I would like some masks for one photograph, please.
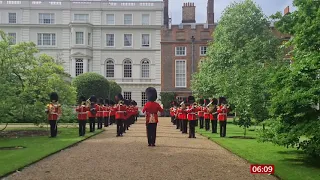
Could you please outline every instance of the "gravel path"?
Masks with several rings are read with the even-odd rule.
[[[158,128],[156,147],[148,147],[147,143],[145,127],[143,119],[139,119],[123,137],[115,137],[115,133],[116,129],[114,125],[108,128],[103,133],[83,142],[76,146],[49,157],[25,169],[21,172],[13,174],[5,179],[40,180],[54,180],[79,179],[124,180],[208,180],[230,180],[277,179],[272,176],[264,175],[251,175],[249,169],[250,165],[241,159],[222,148],[218,145],[203,137],[197,134],[197,139],[188,139],[186,135],[175,129],[170,122],[169,118],[161,118]]]

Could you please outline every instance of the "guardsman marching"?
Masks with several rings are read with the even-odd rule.
[[[195,101],[195,98],[193,96],[189,96],[188,99],[189,106],[188,107],[186,111],[187,113],[187,118],[189,122],[189,138],[196,138],[195,135],[195,130],[197,117],[196,115],[198,111],[198,109],[197,105]]]
[[[137,106],[137,102],[135,101],[133,101],[132,104],[133,104],[134,114],[134,122],[132,123],[135,123],[136,122],[139,115],[139,110]]]
[[[203,129],[204,125],[204,113],[203,109],[204,103],[204,99],[200,99],[199,101],[198,112],[198,116],[200,123],[200,129]]]
[[[115,102],[111,100],[109,102],[109,111],[110,121],[110,125],[115,124],[116,123],[115,118],[116,111],[115,106]]]
[[[177,107],[175,116],[176,118],[176,129],[180,129],[181,131],[181,122],[182,112],[181,105],[182,101],[179,105],[181,107]]]
[[[205,99],[204,101],[205,105],[204,109],[203,107],[204,112],[205,128],[206,131],[209,131],[210,129],[210,115],[208,106],[210,102],[210,101],[209,99]]]
[[[210,119],[212,127],[212,133],[217,133],[217,117],[218,115],[217,110],[218,100],[215,98],[213,98],[212,101],[212,106],[210,110]]]
[[[218,114],[218,119],[220,126],[220,137],[226,137],[226,128],[227,118],[227,114],[229,110],[227,105],[226,104],[226,98],[224,97],[220,97],[219,100],[219,104],[221,105],[219,105],[217,110]]]
[[[122,94],[118,94],[115,98],[116,102],[117,100],[117,104],[114,108],[115,112],[115,117],[117,125],[117,137],[122,136],[123,136],[124,130],[124,126],[123,124],[125,120],[126,116],[127,107],[125,106],[124,101]]]
[[[98,125],[98,129],[102,129],[103,119],[103,113],[104,109],[103,104],[104,104],[103,99],[99,98],[98,103],[98,107],[96,116],[97,118]]]
[[[88,112],[89,122],[90,128],[90,132],[94,132],[95,130],[95,122],[97,111],[99,107],[96,103],[97,102],[97,98],[93,95],[94,96],[91,96],[88,102],[88,105],[87,105],[89,108]]]
[[[188,99],[184,100],[181,104],[182,115],[181,118],[181,130],[183,134],[187,134],[188,124],[187,114],[186,109],[188,105],[187,103]]]
[[[172,101],[170,105],[171,106],[169,110],[170,112],[171,122],[174,126],[175,125],[174,120],[175,119],[174,116],[175,115],[174,112],[174,102]]]
[[[104,127],[108,127],[110,123],[110,118],[109,113],[110,115],[109,111],[110,112],[109,104],[109,100],[107,99],[105,99],[104,107],[102,108],[104,108],[103,111]]]
[[[46,113],[48,114],[48,118],[50,126],[51,137],[56,137],[57,135],[57,124],[60,117],[62,113],[62,109],[60,104],[58,102],[58,94],[55,92],[54,92],[50,94],[50,101],[51,101],[46,107]]]
[[[78,115],[76,116],[78,116],[79,130],[79,136],[83,136],[85,135],[87,119],[88,119],[88,115],[89,107],[86,106],[86,98],[82,96],[79,99],[79,106],[77,106],[76,111]]]
[[[125,115],[123,123],[124,128],[123,133],[126,133],[126,130],[129,130],[130,114],[129,100],[125,99],[124,101],[124,105],[126,108]]]
[[[157,98],[157,92],[155,88],[151,87],[148,87],[145,92],[147,97],[148,102],[147,102],[143,108],[142,112],[146,114],[146,125],[148,142],[148,146],[155,146],[156,138],[156,134],[158,119],[158,112],[163,112],[163,108],[156,102],[155,102]]]

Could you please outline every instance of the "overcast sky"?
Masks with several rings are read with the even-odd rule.
[[[182,15],[182,6],[184,2],[194,2],[196,7],[196,19],[197,23],[205,23],[206,21],[206,14],[207,0],[169,0],[169,16],[172,17],[172,22],[173,24],[177,24],[181,23]],[[278,11],[279,11],[283,12],[284,8],[289,5],[291,9],[290,12],[293,8],[292,4],[293,0],[254,0],[262,9],[267,16],[269,16],[273,14]],[[220,19],[222,11],[231,3],[237,1],[235,2],[239,2],[242,0],[215,0],[214,11],[215,9],[215,22]]]

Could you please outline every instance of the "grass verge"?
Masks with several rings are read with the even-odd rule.
[[[304,155],[302,151],[292,148],[287,148],[279,146],[274,145],[270,143],[260,143],[255,139],[243,139],[229,138],[232,136],[243,136],[243,129],[235,125],[228,123],[227,126],[227,138],[220,138],[219,134],[212,134],[211,131],[206,131],[202,129],[197,129],[197,132],[202,135],[209,138],[213,141],[237,155],[245,159],[252,164],[271,164],[275,165],[275,175],[282,179],[295,180],[313,180],[320,179],[320,161],[314,159],[310,160]],[[247,136],[252,137],[257,137],[257,133],[252,126],[249,130],[251,131],[247,130]],[[248,172],[250,169],[248,166]]]
[[[87,132],[85,137],[78,137],[78,128],[58,128],[59,133],[56,138],[48,138],[48,136],[27,137],[17,138],[0,138],[0,147],[8,147],[21,146],[27,148],[12,150],[0,150],[0,177],[5,176],[10,173],[17,170],[21,169],[26,166],[36,162],[41,159],[57,152],[68,147],[86,139],[103,131],[99,130],[94,133],[89,133]],[[31,129],[34,130],[37,128],[24,128],[23,130]],[[39,130],[43,130],[43,128],[38,128]]]

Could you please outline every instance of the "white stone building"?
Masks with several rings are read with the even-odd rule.
[[[10,1],[0,0],[0,28],[14,38],[12,43],[17,43],[23,41],[32,41],[37,45],[41,53],[45,53],[59,59],[64,61],[64,65],[65,71],[73,77],[86,72],[95,72],[107,77],[107,79],[116,81],[122,88],[124,97],[136,100],[140,107],[146,100],[144,91],[147,87],[152,86],[156,88],[160,94],[161,82],[161,28],[163,24],[163,1],[157,1],[84,1],[79,0],[75,1],[63,0],[32,1],[28,0],[14,1]]]

